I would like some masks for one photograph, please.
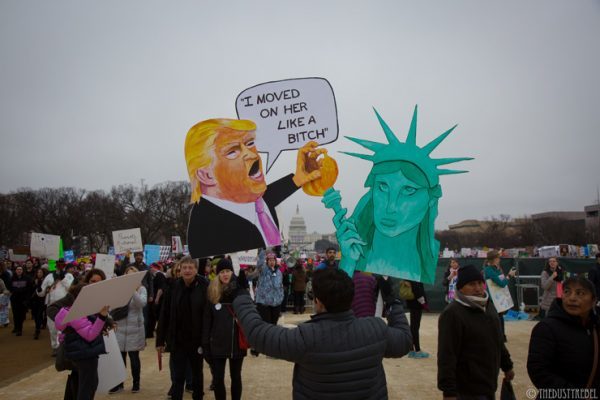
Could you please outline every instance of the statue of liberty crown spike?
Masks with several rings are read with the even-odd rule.
[[[469,157],[432,159],[429,154],[458,126],[454,126],[423,147],[418,147],[416,143],[417,113],[418,106],[416,105],[414,111],[409,131],[405,142],[400,141],[375,109],[373,109],[386,136],[388,144],[375,142],[346,136],[346,138],[374,152],[372,155],[349,152],[341,152],[348,155],[371,161],[374,165],[385,162],[394,161],[406,161],[412,163],[422,170],[429,182],[431,187],[438,185],[440,175],[456,174],[469,172],[464,170],[439,169],[438,166],[474,159]]]

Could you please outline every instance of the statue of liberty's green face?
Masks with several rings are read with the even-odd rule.
[[[375,176],[374,183],[372,188],[374,221],[377,230],[386,236],[390,237],[394,237],[410,230],[419,225],[423,219],[429,207],[429,201],[430,197],[427,189],[405,177],[401,170],[395,172],[384,174],[379,174]]]

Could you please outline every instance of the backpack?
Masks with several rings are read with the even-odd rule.
[[[415,296],[412,290],[412,287],[410,282],[405,280],[401,280],[400,282],[399,289],[399,295],[400,299],[407,300],[414,300]]]

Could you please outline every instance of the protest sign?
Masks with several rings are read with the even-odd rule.
[[[160,260],[161,246],[159,245],[154,245],[146,244],[144,247],[144,255],[145,263],[148,265],[158,262]]]
[[[83,317],[97,313],[101,310],[103,306],[107,305],[112,309],[123,306],[127,304],[140,284],[147,271],[143,271],[126,275],[84,286],[81,291],[64,320],[64,323]]]
[[[252,250],[244,251],[230,254],[231,258],[234,269],[235,274],[239,276],[240,265],[256,265],[258,256],[257,255],[257,250],[256,249]]]
[[[502,287],[499,286],[490,279],[486,279],[486,284],[489,291],[490,297],[496,309],[499,313],[503,312],[512,308],[514,305],[508,286]],[[502,280],[505,276],[501,273],[500,277]]]
[[[443,253],[442,257],[445,258],[451,258],[455,257],[455,255],[454,251],[450,250],[447,248],[446,247],[443,251]]]
[[[180,236],[172,236],[171,252],[175,254],[179,254],[183,253],[183,248],[182,241]]]
[[[24,262],[28,259],[28,255],[24,254],[15,254],[13,253],[9,255],[9,259],[12,261],[17,262]]]
[[[95,261],[95,268],[102,270],[105,274],[107,279],[112,278],[114,274],[115,262],[115,255],[109,255],[97,253]]]
[[[319,170],[322,177],[303,183],[303,189],[307,194],[316,195],[331,186],[337,177],[337,163],[317,145],[336,141],[338,134],[337,110],[332,89],[327,80],[320,78],[304,78],[270,82],[255,86],[243,91],[236,100],[236,108],[239,119],[213,118],[199,122],[190,128],[186,137],[184,151],[191,187],[191,200],[193,204],[188,225],[187,240],[191,256],[198,258],[247,250],[281,245],[281,234],[275,207],[296,192],[298,176],[289,174],[267,185],[260,152],[267,153],[267,172],[283,150],[297,150],[297,162],[290,166],[290,171],[304,171],[299,175]],[[229,211],[225,204],[232,204],[238,209],[250,210],[250,220],[238,213]],[[226,162],[216,161],[230,157],[236,157],[240,151],[244,152],[244,162]],[[207,234],[205,226],[226,226],[227,230],[213,230]]]
[[[110,330],[108,335],[103,337],[105,344],[106,354],[99,355],[98,364],[98,385],[96,393],[106,393],[112,388],[125,381],[127,377],[126,369],[119,347],[114,330]]]
[[[30,248],[30,252],[32,257],[37,257],[46,258],[52,260],[59,260],[59,254],[60,236],[56,235],[52,235],[32,232],[31,237]]]
[[[323,78],[300,78],[276,81],[260,84],[247,89],[240,93],[236,100],[236,107],[238,118],[254,121],[257,126],[256,145],[259,151],[267,153],[266,169],[268,173],[282,151],[298,149],[310,141],[314,141],[320,144],[326,144],[335,141],[338,136],[337,108],[333,90],[329,82]]]
[[[125,230],[113,231],[113,242],[116,254],[121,254],[129,252],[144,251],[140,228],[134,228]]]
[[[402,141],[376,110],[376,116],[385,136],[385,142],[373,141],[372,138],[346,137],[351,141],[365,148],[369,153],[362,153],[343,151],[347,155],[371,162],[371,169],[366,182],[352,180],[356,185],[364,186],[367,190],[356,205],[352,215],[347,219],[340,192],[331,188],[324,192],[322,203],[334,212],[333,220],[339,245],[344,254],[338,266],[351,276],[355,269],[430,284],[434,283],[440,244],[434,237],[435,218],[438,214],[438,203],[443,191],[440,185],[440,177],[444,175],[464,173],[464,170],[440,169],[439,166],[472,159],[468,157],[444,158],[432,158],[431,154],[457,126],[447,130],[428,143],[421,146],[417,145],[417,123],[418,109],[415,105],[406,140]],[[418,188],[426,187],[429,194],[414,195]],[[388,210],[402,210],[402,213],[392,213]],[[391,196],[386,193],[404,193]],[[412,231],[418,234],[407,234]]]
[[[559,246],[543,246],[539,248],[538,247],[539,256],[543,258],[557,257],[560,255],[560,251]]]
[[[70,263],[75,261],[74,253],[73,250],[68,250],[64,251],[64,260],[66,263]]]

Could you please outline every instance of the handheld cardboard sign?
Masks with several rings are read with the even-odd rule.
[[[139,286],[147,271],[143,271],[126,275],[84,286],[72,306],[63,323],[67,323],[76,319],[97,313],[106,305],[112,309],[126,305],[133,295],[135,291]]]

